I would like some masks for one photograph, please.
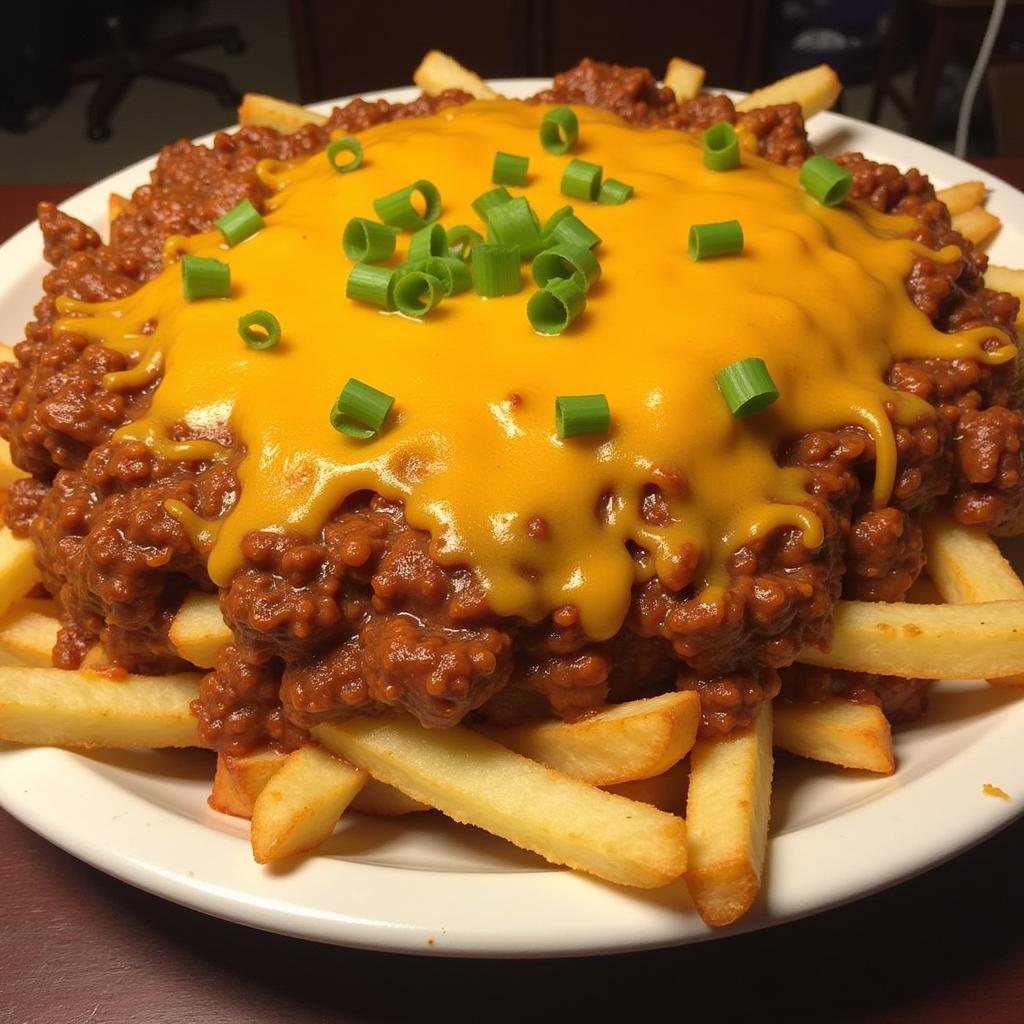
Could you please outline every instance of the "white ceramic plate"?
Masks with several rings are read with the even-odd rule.
[[[205,802],[213,772],[213,756],[203,752],[78,754],[55,749],[0,747],[0,805],[44,837],[87,862],[124,881],[197,910],[272,931],[344,945],[405,952],[465,956],[546,956],[623,951],[705,940],[724,933],[706,928],[691,908],[682,882],[655,892],[628,891],[558,869],[483,833],[461,828],[434,814],[396,821],[347,814],[325,851],[288,868],[262,869],[250,860],[247,823],[211,812]],[[1024,692],[953,683],[940,687],[924,720],[896,737],[899,771],[889,779],[781,759],[773,799],[773,830],[763,896],[748,917],[724,934],[776,924],[839,904],[900,881],[978,842],[1016,817],[1024,797],[1024,762],[1019,755],[1024,723]],[[812,139],[825,153],[857,148],[869,156],[926,170],[939,187],[981,177],[992,191],[989,206],[1006,224],[991,252],[995,261],[1017,266],[1023,262],[1024,195],[991,176],[914,140],[842,116],[824,113],[812,121]],[[44,267],[38,231],[30,225],[0,248],[0,338],[17,341],[39,295]],[[104,231],[109,192],[128,194],[147,177],[148,159],[90,187],[64,204],[65,210]],[[520,80],[495,83],[507,95],[529,95],[544,83]],[[983,794],[983,784],[994,783],[1012,795],[1009,803]],[[393,101],[411,98],[413,89],[380,94]]]

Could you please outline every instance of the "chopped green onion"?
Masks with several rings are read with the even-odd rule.
[[[483,235],[467,225],[457,225],[447,231],[447,242],[449,249],[449,255],[467,261],[473,246],[484,241]]]
[[[546,113],[543,118],[539,130],[540,141],[542,146],[547,152],[557,155],[564,154],[573,148],[578,138],[578,120],[573,111],[566,107],[556,107]]]
[[[360,142],[354,138],[344,138],[331,141],[325,149],[327,159],[333,169],[339,173],[348,173],[358,168],[363,163],[363,152]],[[351,159],[343,163],[339,163],[338,158],[344,153],[351,154]]]
[[[499,185],[512,185],[521,187],[526,185],[530,158],[498,151],[495,155],[492,173],[492,181]]]
[[[186,254],[181,259],[183,295],[186,301],[194,301],[205,298],[225,298],[230,296],[231,282],[229,265],[215,259]]]
[[[848,196],[853,181],[852,175],[833,161],[821,155],[816,155],[807,159],[802,166],[800,173],[800,183],[811,196],[823,205],[830,206],[838,205]]]
[[[779,398],[779,393],[771,377],[763,360],[759,358],[746,358],[727,366],[716,375],[716,382],[733,415],[739,417],[749,416],[765,409]]]
[[[276,346],[281,341],[281,332],[279,322],[275,316],[266,310],[255,310],[239,318],[237,326],[238,332],[243,341],[251,348],[259,350],[269,349]]]
[[[531,324],[537,332],[546,335],[557,335],[565,331],[586,308],[586,292],[575,279],[556,278],[532,295],[527,304],[527,315]]]
[[[505,187],[499,187],[487,191],[480,195],[470,205],[482,220],[487,221],[489,211],[497,205],[511,201],[513,197]]]
[[[459,294],[472,288],[472,278],[466,262],[456,257],[443,256],[441,257],[429,257],[419,261],[414,269],[419,270],[439,280],[446,296]],[[404,276],[401,272],[402,268],[399,269],[400,276]]]
[[[342,390],[331,411],[330,418],[333,428],[341,433],[354,438],[366,440],[379,434],[394,403],[394,398],[354,378],[350,378]]]
[[[581,246],[590,249],[595,248],[601,242],[601,238],[587,227],[581,220],[574,215],[572,207],[566,206],[557,211],[546,222],[542,231],[542,235],[546,245],[563,243]]]
[[[728,255],[734,255],[742,252],[744,243],[742,228],[739,220],[691,226],[689,231],[688,248],[690,259],[696,261]]]
[[[396,272],[392,269],[356,262],[348,276],[346,288],[346,298],[379,306],[385,309],[394,309],[394,300],[393,295]]]
[[[521,258],[533,258],[544,246],[537,219],[526,197],[518,197],[509,201],[492,207],[488,213],[488,240],[502,245],[518,245]]]
[[[348,258],[358,263],[374,263],[386,260],[394,253],[396,241],[396,233],[395,229],[371,220],[357,217],[350,219],[344,230],[342,242],[344,251]]]
[[[265,221],[249,199],[244,199],[214,221],[216,225],[220,230],[229,246],[234,246],[254,234],[265,226]]]
[[[444,228],[438,222],[418,230],[410,239],[408,251],[408,261],[424,259],[431,256],[446,256],[448,252],[447,236]]]
[[[536,256],[532,264],[532,275],[539,287],[545,287],[553,280],[572,279],[583,288],[587,289],[600,278],[601,271],[600,264],[588,248],[563,243],[545,250]]]
[[[435,185],[429,181],[420,179],[405,187],[373,201],[374,209],[382,223],[404,230],[416,230],[438,219],[441,208],[441,196]],[[412,198],[417,192],[422,200],[424,209],[422,213],[413,205]]]
[[[626,184],[615,179],[608,179],[602,182],[598,195],[598,202],[607,205],[619,205],[624,203],[632,197],[634,189],[632,185]]]
[[[497,244],[478,243],[474,245],[471,254],[475,289],[481,296],[492,297],[515,294],[521,290],[521,256],[518,246]]]
[[[562,440],[582,436],[607,435],[611,424],[609,402],[604,394],[595,395],[563,396],[556,397],[555,404],[557,436]]]
[[[721,121],[710,126],[703,134],[703,157],[705,166],[712,171],[726,171],[740,166],[740,151],[738,139],[733,125],[726,121]]]
[[[421,319],[440,302],[444,295],[444,289],[441,281],[432,275],[420,270],[413,270],[397,277],[394,285],[393,294],[395,308],[405,315]]]
[[[566,166],[561,181],[561,190],[563,194],[572,197],[592,201],[596,200],[600,190],[603,168],[599,165],[576,159],[572,159]]]

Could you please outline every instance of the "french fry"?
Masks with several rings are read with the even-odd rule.
[[[602,787],[607,791],[634,801],[649,804],[666,812],[684,817],[689,773],[689,764],[684,759],[661,774],[652,778],[635,780]]]
[[[271,127],[284,134],[290,134],[308,124],[323,125],[328,121],[327,117],[309,110],[301,106],[266,95],[246,93],[238,110],[239,123],[244,127],[253,126]]]
[[[230,772],[225,755],[218,755],[211,795],[208,798],[208,805],[214,810],[224,814],[251,819],[252,811],[252,803],[248,800],[247,795],[240,790]]]
[[[736,105],[737,111],[744,112],[776,104],[799,103],[805,119],[832,106],[838,98],[842,88],[841,82],[835,72],[828,65],[822,64],[783,78],[765,87],[756,90]]]
[[[52,651],[57,639],[60,624],[56,618],[53,601],[23,598],[11,606],[0,621],[0,665],[14,665],[43,668],[52,666]]]
[[[990,264],[985,271],[985,285],[992,290],[1006,292],[1019,298],[1024,302],[1024,269],[1013,269]]]
[[[937,191],[936,195],[947,207],[951,215],[958,215],[982,204],[985,198],[986,190],[984,183],[979,181],[968,181]]]
[[[459,822],[472,824],[540,855],[553,863],[564,864],[619,884],[647,888],[665,885],[686,869],[686,831],[682,819],[603,791],[539,765],[460,725],[442,730],[424,730],[415,720],[355,718],[344,722],[322,724],[313,728],[314,737],[330,750],[414,799],[431,805]]]
[[[34,559],[34,545],[30,539],[15,537],[8,527],[4,526],[0,530],[0,617],[18,600],[24,597],[33,586],[42,579]]]
[[[190,713],[190,704],[198,695],[197,675],[131,676],[120,682],[89,672],[39,668],[0,667],[0,740],[39,745],[134,748],[199,747],[196,719]]]
[[[204,668],[212,667],[219,650],[232,639],[232,635],[222,616],[217,595],[193,592],[188,595],[175,616],[169,629],[168,638],[180,656],[194,665]]]
[[[256,863],[265,864],[290,856],[314,850],[330,836],[340,816],[365,782],[366,774],[314,745],[306,745],[289,754],[280,768],[273,775],[255,802],[252,815],[251,845]]]
[[[890,724],[879,706],[833,698],[816,703],[792,704],[782,701],[774,702],[773,742],[776,747],[808,759],[883,774],[891,774],[895,768]]]
[[[669,693],[644,700],[636,700],[609,707],[579,722],[541,721],[503,729],[481,728],[481,732],[512,750],[564,774],[598,786],[603,786],[660,775],[684,757],[694,744],[700,719],[700,700],[695,691]]]
[[[712,927],[733,923],[748,910],[759,892],[766,846],[773,767],[772,744],[772,705],[765,702],[754,725],[713,740],[699,740],[692,753],[687,809],[689,847],[688,888],[702,919]]]
[[[15,362],[17,358],[15,354],[13,346],[4,344],[0,344],[0,362]]]
[[[665,71],[663,83],[666,87],[670,88],[679,102],[693,98],[700,94],[705,78],[705,69],[699,65],[678,57],[673,57],[669,61]]]
[[[496,99],[498,94],[493,90],[476,74],[463,66],[452,57],[438,50],[430,50],[423,58],[413,75],[413,82],[427,95],[437,95],[448,89],[459,89],[481,100]]]
[[[123,212],[131,206],[131,200],[116,193],[110,193],[108,197],[108,203],[107,207],[108,215],[108,227],[112,226],[114,222]]]
[[[256,801],[268,782],[285,761],[286,755],[270,748],[265,748],[243,756],[221,755],[218,759],[218,774],[223,764],[224,771],[230,778],[230,787],[226,782],[220,795],[215,780],[214,797],[232,804],[233,809],[227,810],[211,803],[216,809],[242,817],[251,818]],[[429,810],[428,806],[411,799],[399,791],[367,776],[362,787],[352,800],[351,809],[378,816],[397,816]]]
[[[976,206],[952,217],[952,227],[977,247],[983,247],[995,234],[1001,226],[1000,219],[980,206]]]
[[[943,599],[951,604],[974,604],[992,601],[1024,601],[1024,585],[993,540],[985,532],[959,525],[944,517],[934,516],[926,520],[924,532],[925,550],[929,574]],[[1019,673],[991,679],[995,685],[1024,685],[1024,675]]]
[[[984,679],[1024,673],[1024,601],[999,601],[967,606],[839,601],[835,607],[833,640],[828,651],[808,647],[796,658],[799,662],[833,668],[911,678],[942,679],[954,671],[959,678]]]

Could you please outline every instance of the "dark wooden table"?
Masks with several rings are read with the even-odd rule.
[[[765,1021],[1020,1024],[1024,1016],[1024,820],[940,868],[854,905],[767,931],[679,949],[604,958],[546,961],[449,961],[345,950],[273,936],[199,915],[110,879],[58,850],[0,811],[0,1024],[220,1024],[347,1021],[515,1020],[648,1019]],[[0,241],[30,219],[37,199],[61,200],[75,190],[72,186],[0,187]],[[1024,159],[992,161],[992,171],[1024,188]]]

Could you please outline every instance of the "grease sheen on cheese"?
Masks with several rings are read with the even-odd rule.
[[[852,202],[826,209],[801,190],[796,172],[745,153],[743,168],[720,174],[704,169],[699,139],[674,130],[632,128],[606,113],[579,106],[580,143],[570,156],[548,155],[538,143],[538,125],[548,107],[493,100],[373,127],[360,135],[366,162],[354,174],[335,174],[323,154],[286,163],[263,161],[257,171],[270,190],[263,231],[228,250],[219,232],[169,239],[165,271],[126,299],[93,305],[62,298],[60,329],[83,334],[129,355],[133,367],[106,379],[106,387],[126,390],[159,379],[150,410],[115,436],[143,441],[170,459],[228,458],[216,442],[171,440],[172,427],[227,422],[243,451],[240,500],[221,522],[208,524],[174,502],[168,508],[209,550],[209,576],[222,587],[242,565],[241,541],[249,530],[286,530],[314,536],[349,495],[367,489],[404,502],[408,522],[433,534],[432,554],[443,564],[471,566],[484,584],[495,612],[536,621],[565,603],[577,605],[587,634],[604,639],[620,628],[636,580],[668,576],[692,544],[701,552],[699,588],[723,585],[729,554],[751,537],[785,525],[800,529],[809,548],[822,543],[821,522],[805,506],[805,471],[778,466],[773,455],[781,441],[812,430],[856,423],[873,435],[877,453],[874,501],[885,504],[894,480],[897,452],[885,402],[903,425],[933,416],[930,405],[883,384],[893,359],[970,357],[992,364],[1014,358],[1015,348],[994,328],[940,333],[907,297],[903,282],[922,246],[903,237],[914,223]],[[372,200],[424,177],[442,192],[441,223],[480,225],[469,204],[489,183],[496,149],[530,156],[526,195],[542,220],[567,202],[558,189],[567,159],[587,159],[635,187],[635,197],[620,207],[574,202],[576,213],[601,236],[602,280],[590,291],[587,312],[561,337],[541,337],[530,328],[525,307],[533,288],[526,263],[522,293],[488,300],[471,292],[446,300],[421,323],[346,300],[342,230],[352,216],[374,218]],[[332,430],[328,412],[350,376],[397,397],[395,409],[381,437],[361,443]],[[768,411],[748,419],[733,418],[717,390],[714,375],[727,364],[753,355],[764,359],[782,396]],[[560,441],[555,434],[554,397],[601,392],[613,410],[610,436]],[[184,303],[177,260],[182,251],[215,257],[231,264],[231,298]],[[689,226],[731,219],[743,223],[743,255],[695,263],[686,256]],[[655,527],[640,517],[641,498],[659,468],[680,473],[688,486],[669,500],[673,522]],[[271,351],[250,351],[237,336],[237,319],[256,308],[271,310],[281,323],[283,341]],[[549,524],[545,537],[530,537],[526,523],[539,515]],[[960,259],[958,249],[928,254],[940,262]],[[410,235],[404,233],[392,265],[402,260]]]

